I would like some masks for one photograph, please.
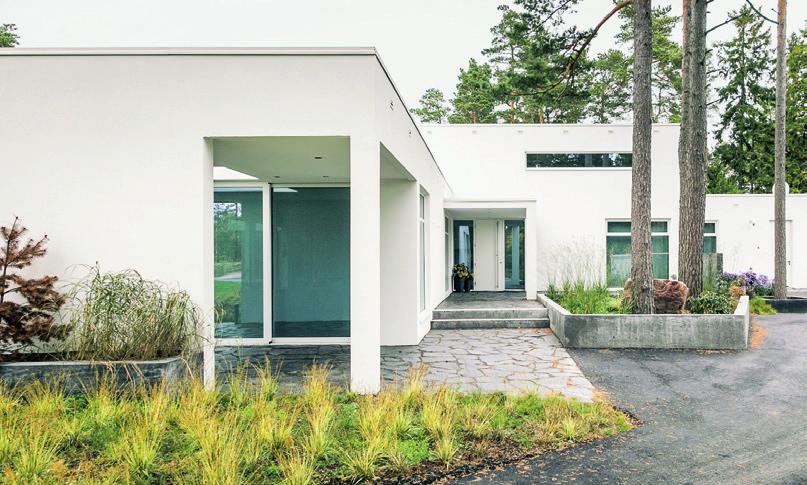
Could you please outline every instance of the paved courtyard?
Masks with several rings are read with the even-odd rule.
[[[386,383],[405,379],[409,369],[422,363],[427,367],[426,381],[432,383],[444,383],[466,392],[479,391],[525,392],[534,391],[542,394],[557,393],[583,401],[592,401],[594,388],[551,331],[547,329],[476,329],[472,330],[433,330],[416,346],[382,347],[382,376]],[[262,363],[267,357],[274,366],[279,366],[279,379],[282,387],[293,390],[298,388],[306,369],[315,361],[331,368],[331,381],[343,387],[349,382],[349,347],[345,345],[321,346],[272,346],[217,349],[217,369],[220,378],[226,378],[228,372],[246,360],[252,363]]]

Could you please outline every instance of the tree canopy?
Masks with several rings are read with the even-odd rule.
[[[16,31],[16,25],[8,23],[0,25],[0,48],[8,48],[17,46],[19,42],[19,37]]]

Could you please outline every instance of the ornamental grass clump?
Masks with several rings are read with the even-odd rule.
[[[566,281],[559,287],[553,284],[549,285],[546,292],[547,297],[555,301],[572,314],[593,314],[622,313],[624,309],[622,301],[611,297],[607,284],[580,280]]]
[[[190,354],[198,349],[199,337],[200,312],[185,291],[174,290],[159,282],[144,279],[137,271],[130,270],[114,273],[103,273],[97,266],[91,268],[88,276],[75,285],[70,295],[69,321],[74,330],[66,345],[72,357],[81,360],[150,360]]]
[[[465,467],[568,446],[631,428],[628,418],[604,402],[582,403],[553,396],[486,394],[463,395],[449,388],[424,385],[418,374],[405,384],[388,386],[376,395],[359,395],[337,389],[329,380],[327,367],[315,366],[307,372],[300,394],[276,390],[268,365],[260,378],[239,374],[234,387],[223,384],[210,391],[196,379],[176,389],[138,384],[121,391],[109,382],[82,396],[66,394],[62,382],[36,382],[10,389],[0,386],[0,468],[4,483],[207,483],[213,484],[276,483],[296,484],[329,483],[405,482],[438,477],[460,462]],[[228,387],[239,389],[233,395]]]

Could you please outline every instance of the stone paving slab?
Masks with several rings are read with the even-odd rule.
[[[442,302],[437,306],[437,310],[454,309],[489,309],[504,308],[508,309],[513,308],[543,308],[542,304],[536,300],[527,300],[525,292],[514,291],[498,292],[470,291],[472,292],[456,292],[452,293]]]
[[[382,347],[382,377],[386,383],[404,380],[412,367],[422,364],[427,366],[426,381],[431,384],[443,384],[455,387],[464,392],[537,392],[541,394],[556,393],[583,401],[592,401],[594,388],[549,329],[474,329],[470,330],[433,330],[416,346]],[[331,381],[345,387],[349,381],[349,345],[330,345],[325,346],[272,346],[217,349],[217,371],[220,378],[226,378],[228,371],[248,359],[252,363],[262,363],[267,357],[275,365],[280,364],[279,381],[285,389],[298,390],[305,370],[315,361],[331,367]]]

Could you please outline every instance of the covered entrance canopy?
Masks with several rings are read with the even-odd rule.
[[[363,324],[369,322],[384,341],[384,324],[394,326],[401,343],[416,343],[418,328],[417,272],[405,276],[402,269],[389,272],[398,279],[396,295],[388,299],[382,291],[380,301],[367,301],[368,291],[363,284],[358,292],[354,274],[368,264],[366,252],[355,250],[366,243],[381,244],[380,264],[417,268],[417,238],[407,229],[417,221],[418,182],[381,142],[375,146],[376,182],[379,197],[375,207],[374,226],[354,224],[356,214],[374,211],[367,203],[354,203],[368,188],[353,184],[357,162],[351,156],[351,138],[343,136],[268,136],[264,137],[211,137],[215,177],[213,204],[214,275],[213,280],[215,315],[212,337],[218,346],[351,344],[351,354],[370,334]],[[365,322],[355,316],[375,304],[380,306],[381,317]],[[403,244],[387,245],[385,240],[401,240]],[[401,287],[411,283],[412,291],[404,293]],[[378,352],[378,341],[374,339],[371,352]],[[367,356],[368,349],[356,350]]]
[[[449,273],[453,264],[465,263],[474,272],[474,289],[478,291],[526,290],[527,299],[535,299],[537,290],[536,265],[535,201],[523,200],[446,200],[445,213],[451,228],[450,238],[451,242]]]

